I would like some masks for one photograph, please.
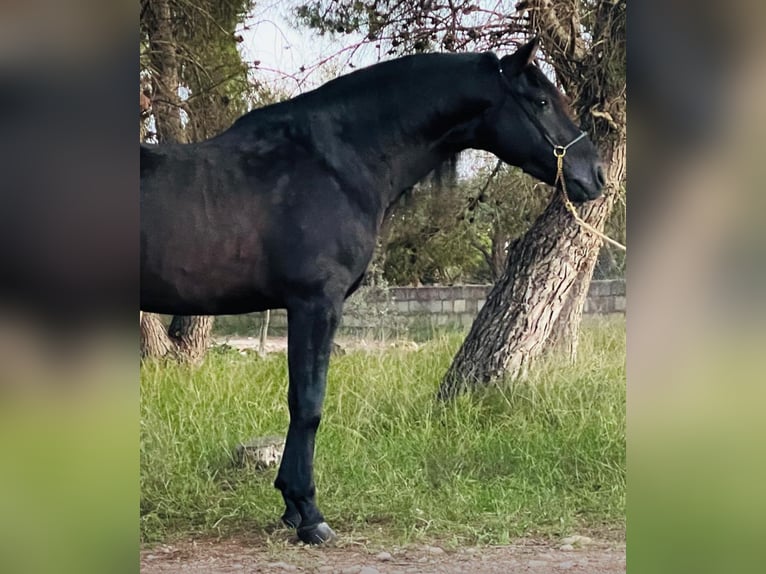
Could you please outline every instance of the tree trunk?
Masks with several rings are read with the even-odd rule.
[[[150,59],[154,73],[154,95],[153,108],[158,141],[162,143],[189,143],[181,119],[181,103],[179,95],[179,70],[171,9],[169,0],[152,0],[150,6],[151,14],[149,35]],[[192,316],[188,317],[174,316],[168,331],[165,330],[158,316],[147,313],[141,313],[141,357],[163,358],[170,353],[179,360],[194,363],[203,358],[208,346],[213,323],[213,317]]]
[[[179,93],[180,77],[171,9],[169,0],[150,0],[151,24],[149,32],[150,60],[153,72],[152,77],[154,81],[154,97],[153,106],[158,142],[163,143],[188,143],[181,119],[180,108],[181,103]]]
[[[266,310],[263,314],[260,332],[259,341],[259,353],[262,357],[266,355],[266,345],[270,320],[270,310]]]
[[[591,276],[602,240],[578,225],[566,210],[559,191],[528,232],[510,246],[506,268],[499,281],[495,284],[442,382],[440,396],[445,399],[466,389],[489,384],[501,377],[516,378],[524,376],[531,361],[556,342],[564,341],[573,355],[576,351],[578,327]],[[612,162],[607,172],[609,184],[603,197],[580,208],[580,217],[601,231],[614,204],[615,195],[625,170],[625,144],[623,140],[611,155]]]
[[[167,334],[165,327],[160,320],[159,315],[141,312],[140,315],[140,349],[142,358],[162,358],[166,356],[171,352],[173,345]]]
[[[194,364],[202,360],[209,346],[214,318],[210,316],[174,316],[169,327],[166,330],[158,315],[150,313],[141,313],[141,358],[155,358],[172,357],[180,361]]]

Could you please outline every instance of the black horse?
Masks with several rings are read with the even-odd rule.
[[[222,134],[201,144],[141,146],[141,310],[178,315],[238,314],[277,308],[287,308],[290,422],[283,457],[275,485],[281,491],[287,508],[282,518],[307,543],[321,543],[335,537],[316,505],[313,466],[315,436],[320,422],[331,345],[345,299],[359,286],[372,255],[385,210],[406,190],[460,150],[474,148],[488,151],[550,184],[557,173],[553,149],[568,147],[563,171],[570,200],[580,202],[599,197],[605,181],[596,149],[570,119],[562,96],[535,64],[536,40],[501,60],[493,54],[429,54],[408,56],[362,69],[288,101],[249,112]]]

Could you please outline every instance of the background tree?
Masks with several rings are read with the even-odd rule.
[[[358,32],[391,55],[436,50],[493,50],[507,53],[516,42],[537,34],[542,40],[543,63],[572,101],[574,113],[600,149],[607,164],[607,186],[604,196],[580,209],[581,217],[599,230],[604,227],[623,188],[626,170],[625,0],[539,0],[485,3],[468,0],[318,0],[301,4],[296,12],[300,21],[324,33]],[[601,240],[578,226],[556,194],[526,234],[510,245],[506,266],[443,380],[442,395],[451,395],[467,386],[486,384],[502,376],[515,377],[523,373],[533,359],[554,345],[563,345],[574,358],[584,302],[601,246]]]
[[[242,38],[236,34],[236,28],[252,7],[252,0],[144,0],[141,5],[141,139],[163,143],[187,143],[205,139],[223,130],[248,109],[252,93],[251,85],[248,81],[248,69],[241,59],[236,45]],[[156,314],[141,313],[141,356],[160,357],[170,354],[188,361],[195,361],[202,357],[207,349],[213,322],[212,316],[173,317],[168,327]]]

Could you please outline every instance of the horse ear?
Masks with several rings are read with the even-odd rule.
[[[534,37],[531,41],[520,47],[514,54],[506,56],[501,59],[501,66],[504,72],[510,76],[514,76],[518,74],[525,68],[534,61],[539,45],[539,38]]]

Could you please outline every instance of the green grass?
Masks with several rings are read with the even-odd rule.
[[[434,399],[436,389],[462,338],[449,334],[421,345],[418,350],[390,349],[382,353],[352,352],[332,360],[323,420],[317,440],[316,475],[318,502],[330,525],[345,536],[375,537],[400,542],[437,539],[447,543],[503,543],[520,536],[555,536],[575,531],[624,529],[625,493],[625,346],[624,318],[588,320],[582,336],[578,361],[572,365],[555,356],[543,362],[526,381],[494,388],[444,405]],[[198,369],[152,363],[141,368],[141,526],[143,540],[149,542],[195,533],[228,534],[244,531],[269,534],[282,511],[281,495],[272,486],[276,470],[256,471],[234,467],[231,453],[236,444],[251,437],[285,433],[288,421],[286,398],[286,362],[283,354],[260,359],[231,352],[213,352]]]

